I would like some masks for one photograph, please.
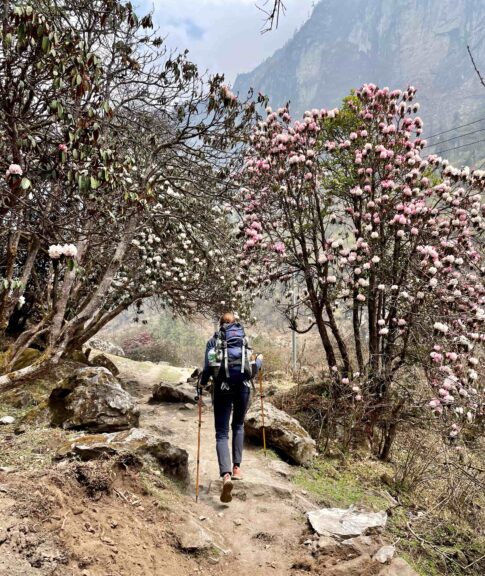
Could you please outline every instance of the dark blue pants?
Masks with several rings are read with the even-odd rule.
[[[243,383],[229,384],[229,390],[221,390],[219,386],[215,386],[213,401],[216,435],[216,448],[220,472],[221,476],[232,472],[232,465],[240,465],[242,461],[242,457],[244,440],[244,419],[248,406],[251,392],[250,387]],[[229,425],[232,412],[232,464],[229,448]]]

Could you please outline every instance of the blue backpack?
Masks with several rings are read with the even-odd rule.
[[[230,324],[224,324],[216,335],[216,339],[215,346],[209,350],[208,354],[209,364],[214,381],[228,381],[233,383],[237,383],[249,380],[254,377],[255,369],[255,362],[251,360],[252,350],[243,328],[239,323],[234,323]]]

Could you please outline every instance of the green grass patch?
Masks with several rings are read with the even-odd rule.
[[[314,496],[323,504],[327,506],[346,507],[354,505],[360,505],[373,510],[386,510],[389,505],[389,500],[379,488],[379,476],[377,469],[375,475],[370,474],[368,469],[371,464],[367,460],[365,465],[359,462],[353,466],[352,462],[322,458],[317,458],[309,469],[301,468],[294,477],[294,482],[299,486]],[[379,469],[379,463],[373,463]],[[365,470],[366,477],[361,473]]]
[[[267,447],[266,452],[266,457],[271,460],[281,460],[281,459],[278,453],[272,449]],[[263,447],[259,450],[259,454],[264,457],[265,455]]]

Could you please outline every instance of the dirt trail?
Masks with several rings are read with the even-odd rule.
[[[195,480],[198,419],[196,406],[177,404],[149,404],[152,387],[161,380],[184,381],[190,372],[169,366],[111,356],[118,368],[125,387],[137,398],[141,413],[140,426],[157,432],[188,452],[191,482],[185,493],[179,490],[154,466],[141,469],[133,462],[126,463],[112,459],[87,462],[56,460],[57,450],[76,434],[44,426],[30,426],[17,436],[10,428],[0,435],[0,448],[14,467],[0,469],[0,576],[200,576],[232,576],[239,573],[248,576],[300,576],[310,573],[316,576],[403,576],[411,572],[379,572],[382,567],[371,561],[369,549],[353,551],[346,546],[333,546],[315,558],[303,542],[311,536],[305,513],[317,507],[292,481],[292,476],[298,469],[270,456],[265,457],[260,446],[246,446],[243,464],[244,480],[235,484],[232,501],[228,506],[219,501],[220,484],[216,460],[213,415],[209,397],[204,408],[201,444],[200,499],[195,503]],[[210,537],[212,544],[199,555],[181,551],[180,536],[189,544],[200,539],[201,534]],[[317,541],[310,541],[316,554]]]
[[[214,538],[214,542],[224,551],[219,557],[219,561],[211,570],[212,574],[233,574],[242,572],[254,576],[272,573],[282,576],[299,573],[292,568],[301,556],[301,539],[307,532],[305,513],[315,506],[289,481],[295,469],[281,461],[265,457],[261,448],[253,446],[246,446],[242,468],[244,472],[244,480],[236,483],[233,492],[233,501],[227,506],[219,501],[220,483],[216,458],[213,416],[210,398],[205,398],[201,439],[200,494],[198,505],[194,502],[187,513]],[[139,384],[138,394],[141,412],[140,426],[165,433],[170,430],[170,441],[188,451],[191,479],[195,478],[198,415],[196,407],[190,410],[179,404],[148,404],[152,386],[159,381],[160,372],[155,369],[139,371],[136,363],[123,360],[121,378],[136,380]],[[195,497],[195,481],[188,488],[190,496]],[[188,376],[181,370],[181,376]]]

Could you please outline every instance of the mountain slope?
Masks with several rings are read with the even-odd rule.
[[[481,0],[350,0],[324,0],[317,4],[311,17],[287,44],[250,73],[239,75],[234,86],[237,90],[244,93],[250,86],[268,95],[273,106],[281,105],[290,99],[293,115],[301,115],[305,109],[336,106],[350,89],[369,82],[401,89],[412,83],[417,87],[427,134],[432,134],[485,117],[485,88],[481,85],[468,56],[466,47],[469,43],[485,74],[485,2]],[[474,147],[466,147],[452,152],[471,161],[481,159],[485,147],[483,143]],[[459,146],[485,137],[485,131],[435,147],[435,151]],[[484,121],[462,130],[464,133],[485,128]],[[457,134],[445,134],[440,140],[447,140]]]

